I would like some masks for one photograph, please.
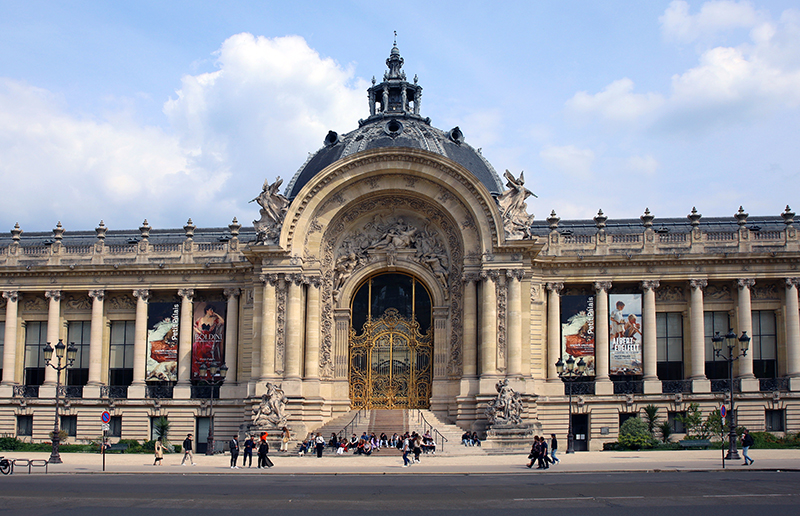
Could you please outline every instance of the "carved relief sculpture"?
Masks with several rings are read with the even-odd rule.
[[[258,221],[254,221],[254,226],[257,231],[257,243],[272,243],[276,242],[280,234],[281,229],[289,204],[288,198],[278,192],[278,190],[283,181],[279,176],[271,186],[268,181],[264,183],[261,194],[250,202],[256,201],[261,207],[260,211],[261,217]]]
[[[523,407],[521,395],[512,388],[508,386],[508,380],[504,379],[496,384],[497,396],[493,400],[488,403],[485,413],[491,425],[498,424],[503,424],[518,425],[522,423],[522,417]]]
[[[512,239],[532,239],[531,226],[535,216],[527,214],[527,205],[525,201],[531,195],[538,197],[524,186],[524,173],[521,172],[519,178],[515,178],[507,169],[503,175],[507,180],[506,186],[509,188],[501,194],[497,199],[502,217],[507,238]]]
[[[262,396],[262,400],[256,412],[253,417],[253,424],[258,427],[269,427],[267,426],[281,427],[286,424],[285,406],[288,400],[284,392],[280,386],[268,382],[266,385],[266,393]]]

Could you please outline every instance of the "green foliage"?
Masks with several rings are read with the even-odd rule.
[[[658,418],[658,407],[651,404],[649,404],[644,407],[645,418],[647,425],[648,430],[650,434],[654,436],[654,431],[657,426]]]
[[[652,448],[655,444],[655,440],[652,435],[648,430],[647,424],[640,417],[634,417],[626,420],[623,424],[620,429],[618,441],[619,445],[625,448],[636,450],[646,448]]]
[[[800,433],[793,434],[789,433],[784,437],[779,437],[767,432],[750,432],[750,434],[753,438],[754,442],[753,448],[764,449],[775,449],[796,448],[800,448]]]
[[[164,445],[168,447],[169,443],[170,421],[165,417],[163,416],[158,419],[154,421],[153,428],[154,433],[156,439],[161,438]]]
[[[698,403],[691,403],[689,407],[686,411],[686,415],[678,415],[677,419],[684,424],[686,432],[687,439],[708,439],[710,435],[709,430],[703,419]]]
[[[663,443],[668,443],[673,432],[672,424],[668,421],[664,421],[656,425],[661,434],[661,439]]]

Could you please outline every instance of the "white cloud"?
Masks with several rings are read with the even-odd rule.
[[[664,13],[659,19],[662,27],[662,32],[667,39],[684,43],[688,43],[698,39],[713,36],[720,32],[741,28],[749,29],[756,25],[762,17],[752,6],[749,2],[737,2],[726,0],[705,2],[697,14],[689,14],[689,4],[683,0],[674,0],[668,7]]]
[[[573,145],[561,146],[554,146],[550,145],[543,148],[540,152],[540,157],[548,167],[578,179],[587,179],[591,177],[592,173],[592,167],[595,157],[594,152],[590,149],[579,149]]]
[[[153,227],[177,227],[191,217],[197,226],[224,225],[236,215],[244,225],[257,216],[257,206],[246,203],[258,193],[265,178],[283,177],[286,185],[309,152],[320,147],[329,128],[343,133],[355,128],[356,119],[368,113],[365,96],[366,82],[354,78],[352,71],[310,49],[303,38],[292,36],[272,39],[242,33],[227,39],[216,54],[217,71],[185,76],[175,97],[165,102],[164,111],[172,127],[141,126],[127,99],[115,101],[118,111],[99,119],[72,115],[67,102],[45,90],[0,77],[0,171],[7,194],[0,206],[0,218],[10,225],[17,221],[28,231],[50,229],[60,220],[68,230],[95,226],[102,218],[111,229],[137,228],[146,217]]]
[[[795,109],[800,105],[800,11],[785,10],[777,22],[770,20],[767,14],[758,12],[749,4],[725,1],[704,3],[698,14],[689,15],[687,2],[676,1],[671,3],[661,19],[664,34],[673,39],[688,42],[700,37],[713,37],[717,32],[733,28],[750,29],[748,39],[735,46],[718,46],[699,51],[697,66],[673,75],[666,95],[657,92],[635,93],[633,80],[625,78],[612,82],[602,91],[594,94],[579,92],[566,102],[567,111],[587,117],[594,117],[613,125],[627,124],[630,129],[649,126],[674,131],[689,131],[751,121],[774,113],[781,108]]]

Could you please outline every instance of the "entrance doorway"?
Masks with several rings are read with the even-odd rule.
[[[428,408],[430,404],[433,354],[431,323],[431,306],[430,295],[423,285],[411,275],[392,273],[378,275],[368,279],[358,288],[351,307],[351,319],[349,361],[350,400],[353,408],[391,409]]]
[[[574,451],[588,451],[588,434],[589,427],[588,414],[572,414],[572,425],[574,437]]]

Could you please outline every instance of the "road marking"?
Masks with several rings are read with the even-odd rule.
[[[516,498],[512,501],[565,501],[588,500],[595,500],[632,499],[641,499],[646,498],[643,496],[622,496],[618,497],[564,497],[542,498]]]

